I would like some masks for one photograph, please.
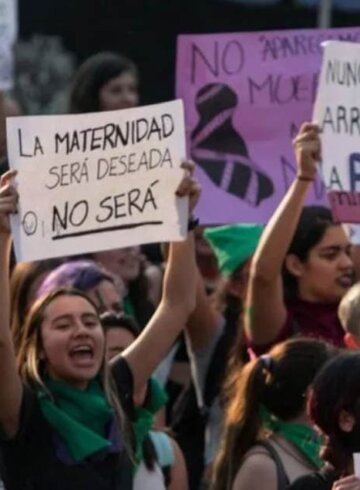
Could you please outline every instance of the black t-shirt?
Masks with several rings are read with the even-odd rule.
[[[334,471],[330,469],[325,469],[323,471],[304,476],[298,479],[290,486],[288,490],[331,490],[334,482],[339,478]]]
[[[36,393],[28,387],[24,387],[19,430],[15,439],[1,441],[0,472],[7,490],[132,490],[132,465],[124,450],[116,453],[109,453],[102,457],[98,455],[76,464],[66,464],[57,457],[54,432],[42,414]],[[113,366],[113,374],[117,387],[121,404],[125,412],[131,416],[133,395],[133,383],[132,374],[125,360],[121,359]]]

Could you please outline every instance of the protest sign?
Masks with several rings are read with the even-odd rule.
[[[358,478],[360,478],[360,453],[353,453],[354,475]]]
[[[290,185],[296,172],[292,141],[302,123],[311,120],[322,59],[321,42],[328,39],[343,39],[353,42],[360,41],[360,28],[309,30],[201,35],[184,35],[179,37],[177,56],[177,96],[184,100],[188,147],[191,156],[197,164],[198,177],[203,187],[203,194],[197,210],[202,223],[250,222],[266,223]],[[326,192],[319,178],[310,192],[309,203],[327,204]]]
[[[360,193],[347,191],[331,191],[328,195],[331,209],[333,216],[335,222],[341,222],[349,224],[360,223]]]
[[[322,130],[321,134],[322,146],[322,174],[326,188],[330,193],[330,202],[335,218],[339,221],[351,223],[360,223],[360,154],[359,147],[360,125],[360,44],[332,41],[324,44],[324,57],[321,72],[318,92],[314,112],[314,120],[318,122]]]
[[[360,225],[358,224],[354,224],[350,223],[345,227],[345,231],[346,231],[353,245],[360,245]]]
[[[13,48],[17,35],[17,7],[16,0],[0,0],[0,90],[7,90],[13,87]]]
[[[179,167],[185,156],[185,136],[183,106],[181,100],[167,103],[127,110],[75,115],[20,117],[7,119],[7,136],[10,166],[19,171],[16,180],[20,196],[19,215],[12,216],[12,227],[17,259],[25,261],[111,249],[143,243],[184,239],[187,232],[187,199],[177,199],[174,193],[185,172]]]

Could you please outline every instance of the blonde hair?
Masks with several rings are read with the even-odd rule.
[[[79,296],[85,299],[97,310],[96,306],[88,296],[82,292],[71,288],[59,288],[38,299],[31,308],[27,316],[24,327],[21,334],[17,356],[17,364],[21,379],[35,389],[46,389],[44,382],[44,377],[46,366],[41,354],[42,345],[41,332],[41,327],[46,309],[49,304],[58,297],[63,296]],[[105,397],[113,408],[115,417],[124,437],[126,450],[131,459],[133,459],[132,443],[132,434],[130,422],[126,416],[119,400],[119,395],[106,360],[104,355],[103,361],[99,373],[99,375]]]
[[[45,275],[62,263],[61,259],[48,259],[43,261],[33,262],[18,262],[11,273],[10,286],[10,294],[11,302],[10,306],[11,310],[11,330],[16,353],[18,352],[21,336],[22,335],[21,330],[23,328],[30,305],[29,293],[41,276]]]
[[[359,336],[360,334],[360,283],[357,283],[349,289],[342,299],[339,305],[338,310],[338,316],[340,320],[342,326],[345,331],[354,335]]]

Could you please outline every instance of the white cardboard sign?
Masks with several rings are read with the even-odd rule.
[[[322,130],[321,136],[322,144],[322,163],[321,167],[324,181],[326,188],[329,193],[331,207],[335,216],[339,221],[353,223],[360,223],[360,149],[359,145],[360,131],[360,44],[336,41],[332,41],[324,43],[324,55],[313,119],[319,124]]]
[[[360,453],[353,453],[354,471],[354,475],[358,478],[360,478]]]
[[[124,247],[144,243],[180,240],[186,237],[188,200],[176,198],[175,192],[184,174],[180,166],[185,157],[185,136],[183,103],[178,101],[126,110],[75,115],[18,117],[7,119],[7,131],[8,151],[10,166],[19,171],[15,181],[20,195],[19,214],[12,217],[12,228],[17,259],[21,261],[28,261]]]

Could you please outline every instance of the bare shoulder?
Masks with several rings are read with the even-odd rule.
[[[236,475],[232,489],[233,490],[277,490],[277,473],[276,466],[270,455],[265,448],[259,447],[253,447],[245,456],[243,462]]]

